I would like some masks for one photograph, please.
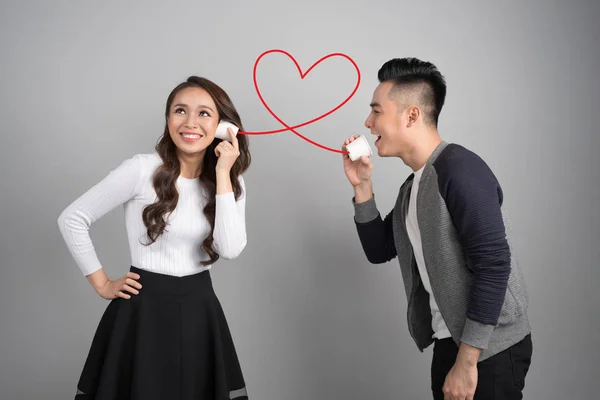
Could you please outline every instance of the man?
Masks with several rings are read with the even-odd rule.
[[[369,115],[364,125],[377,137],[374,145],[381,157],[398,157],[413,171],[401,187],[394,209],[383,220],[377,208],[371,182],[372,164],[367,156],[352,162],[347,155],[343,155],[345,173],[354,189],[353,203],[358,234],[367,259],[374,264],[385,263],[398,256],[408,301],[408,329],[421,352],[435,342],[431,370],[431,386],[434,399],[456,400],[473,399],[521,399],[524,382],[531,361],[532,349],[530,326],[527,316],[528,295],[522,273],[515,258],[503,206],[503,192],[496,178],[486,163],[474,153],[461,146],[443,141],[437,129],[439,115],[445,101],[446,87],[445,79],[433,64],[412,57],[387,61],[378,72],[379,84],[374,92]],[[346,140],[343,148],[359,136],[355,135]]]

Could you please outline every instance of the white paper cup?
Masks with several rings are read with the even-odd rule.
[[[350,143],[345,147],[349,153],[349,158],[353,161],[358,160],[361,156],[365,156],[370,157],[372,153],[371,149],[367,140],[362,134],[361,136]]]
[[[221,121],[223,122],[220,122],[216,130],[215,137],[216,138],[230,141],[231,140],[229,132],[228,133],[228,128],[232,128],[233,131],[236,136],[238,134],[239,128],[235,125],[232,123],[225,121]]]

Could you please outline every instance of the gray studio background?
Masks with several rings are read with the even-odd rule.
[[[369,5],[365,2],[255,2],[147,1],[143,2],[3,1],[0,7],[0,117],[2,123],[0,205],[0,399],[71,399],[98,320],[108,303],[97,296],[77,268],[59,234],[56,221],[62,209],[132,154],[151,151],[163,128],[164,105],[170,89],[193,73],[215,80],[232,96],[248,131],[282,128],[261,105],[251,80],[254,61],[264,51],[275,48],[292,52],[304,70],[327,53],[342,52],[355,59],[362,73],[361,87],[345,108],[300,132],[330,147],[339,148],[347,135],[369,132],[363,127],[379,67],[391,57],[415,56],[436,63],[449,82],[448,101],[441,115],[440,131],[447,141],[460,143],[480,154],[498,175],[511,213],[517,249],[531,292],[530,316],[533,327],[534,358],[524,393],[527,399],[591,399],[599,393],[599,237],[600,233],[598,139],[600,94],[599,5],[593,1],[447,2],[378,1]],[[250,138],[253,162],[246,176],[248,246],[238,259],[218,261],[212,272],[216,289],[231,325],[252,400],[344,399],[429,399],[431,348],[421,355],[406,328],[406,301],[397,260],[376,267],[367,263],[353,225],[352,190],[344,175],[340,155],[322,150],[289,133]],[[260,88],[274,111],[290,124],[300,123],[334,107],[351,92],[355,82],[354,68],[340,57],[326,61],[301,82],[291,60],[277,53],[263,58],[258,73]],[[125,273],[130,263],[122,208],[117,208],[92,226],[92,239],[107,272],[113,279]],[[410,172],[399,159],[374,158],[374,188],[381,211],[387,213],[394,204],[398,188]]]

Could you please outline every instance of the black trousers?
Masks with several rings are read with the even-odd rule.
[[[478,381],[474,400],[519,400],[523,398],[522,394],[525,384],[525,378],[530,367],[533,348],[530,333],[521,341],[509,348],[477,364],[478,372]],[[442,389],[447,375],[454,365],[458,351],[458,347],[452,338],[435,340],[431,372],[431,386],[434,400],[444,400],[444,395]]]

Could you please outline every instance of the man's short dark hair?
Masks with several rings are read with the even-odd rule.
[[[423,61],[416,58],[408,57],[410,58],[398,58],[392,59],[383,64],[378,73],[378,78],[380,82],[393,82],[393,88],[390,92],[390,96],[399,94],[401,95],[417,96],[416,100],[422,108],[425,122],[431,123],[437,128],[439,116],[445,101],[446,91],[446,84],[445,79],[435,65],[429,62]]]

